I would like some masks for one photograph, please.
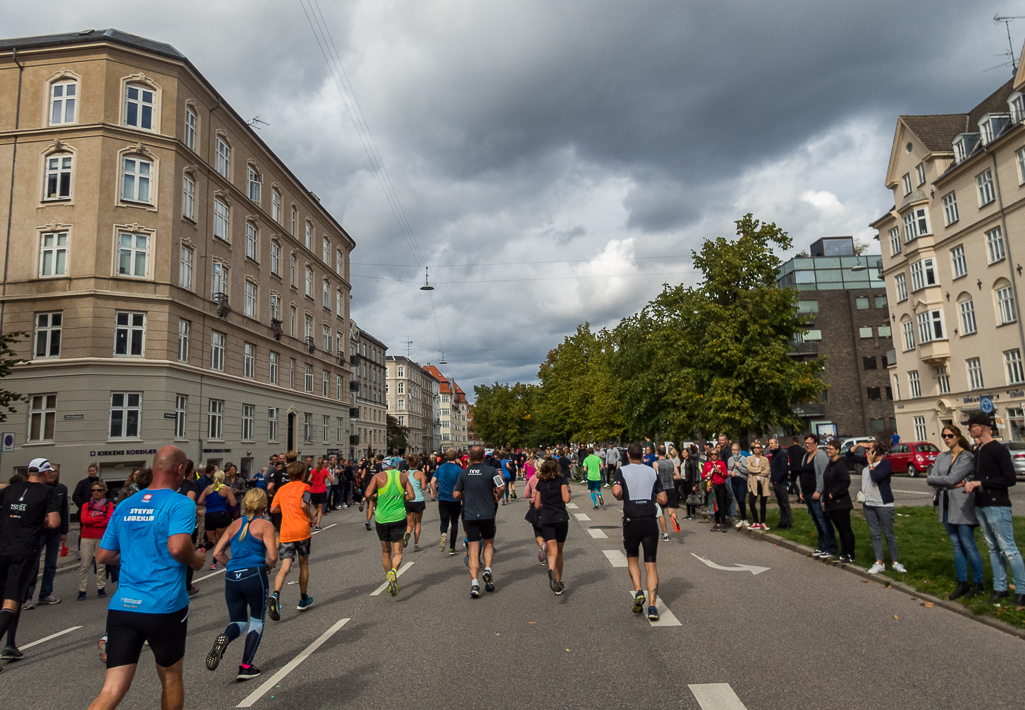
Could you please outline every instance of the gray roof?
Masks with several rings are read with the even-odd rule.
[[[928,115],[908,115],[900,117],[929,151],[951,152],[953,139],[959,134],[978,131],[978,119],[989,113],[1008,113],[1007,101],[1013,89],[1013,79],[1009,80],[967,113]]]
[[[171,45],[141,37],[114,29],[104,30],[87,30],[76,32],[48,35],[7,39],[0,39],[0,51],[15,49],[40,48],[50,46],[77,44],[82,44],[104,39],[177,59],[187,59]]]

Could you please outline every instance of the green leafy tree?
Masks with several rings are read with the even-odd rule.
[[[19,358],[11,347],[19,342],[29,334],[22,332],[11,332],[0,336],[0,385],[8,377],[15,366],[29,361]],[[25,400],[25,396],[0,386],[0,423],[6,422],[8,413],[16,413],[15,403]]]
[[[397,454],[405,450],[408,446],[408,437],[409,431],[408,427],[401,425],[396,417],[390,415],[386,415],[386,435],[387,447],[390,452]]]
[[[532,444],[534,424],[531,412],[535,386],[521,383],[510,385],[496,383],[492,385],[478,385],[474,387],[476,398],[474,406],[474,427],[479,438],[486,443],[503,447],[518,447]]]

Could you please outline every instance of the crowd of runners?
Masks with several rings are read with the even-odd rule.
[[[301,459],[294,450],[274,457],[248,479],[210,465],[197,472],[182,450],[170,445],[158,450],[149,469],[134,472],[114,505],[93,468],[73,498],[82,518],[80,601],[87,595],[88,567],[95,565],[98,596],[104,596],[107,570],[118,585],[109,602],[105,634],[98,645],[107,669],[103,689],[90,708],[116,708],[130,688],[144,644],[151,648],[163,689],[162,708],[181,708],[185,699],[182,672],[194,571],[224,565],[227,624],[206,655],[207,669],[215,672],[233,640],[244,639],[236,680],[243,681],[262,675],[254,663],[268,620],[279,621],[288,603],[281,597],[288,575],[298,565],[298,613],[315,605],[310,589],[311,540],[325,515],[356,504],[380,542],[384,584],[392,598],[399,594],[399,574],[407,545],[420,552],[422,518],[430,499],[439,512],[439,552],[455,556],[460,539],[472,600],[496,591],[495,552],[498,509],[517,500],[516,483],[522,479],[526,524],[530,525],[551,592],[564,594],[564,549],[569,531],[570,481],[582,482],[594,509],[605,505],[604,490],[622,503],[622,537],[632,589],[632,611],[658,622],[657,546],[703,512],[714,532],[727,532],[728,522],[765,530],[766,500],[773,495],[780,510],[779,528],[792,526],[791,487],[795,485],[818,529],[819,557],[834,556],[839,536],[842,560],[852,560],[850,477],[835,440],[820,449],[817,438],[810,434],[787,449],[776,439],[752,442],[749,453],[723,436],[703,448],[631,444],[626,447],[492,451],[479,447],[428,456],[377,457],[373,460]],[[0,638],[6,637],[2,659],[21,660],[15,639],[22,610],[33,598],[44,535],[67,534],[68,489],[54,485],[55,467],[39,458],[29,464],[27,480],[16,476],[0,493]],[[884,535],[894,569],[899,571],[887,467],[880,464],[882,443],[869,442],[846,457],[864,468],[862,489],[873,512],[871,530],[880,572]],[[974,480],[958,492],[990,491],[1000,505],[1001,464],[992,476],[976,465]],[[960,431],[951,427],[951,461],[969,461],[971,454]],[[957,482],[943,468],[931,485],[957,492]],[[1006,556],[1020,589],[1025,588],[1017,549]],[[1007,575],[994,580],[995,596],[1006,596]],[[56,603],[51,584],[39,603]],[[958,555],[959,582],[966,572]],[[978,581],[980,563],[970,560]],[[982,432],[980,448],[992,441]],[[980,440],[977,422],[970,434]]]

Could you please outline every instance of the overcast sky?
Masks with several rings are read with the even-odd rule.
[[[436,289],[419,291],[424,275],[392,211],[298,0],[177,0],[162,2],[0,0],[0,34],[10,37],[112,27],[172,44],[197,66],[241,116],[267,121],[260,134],[357,241],[352,258],[353,318],[397,354],[409,353],[422,363],[448,359],[442,369],[470,392],[478,382],[532,381],[545,354],[584,320],[600,328],[635,312],[667,283],[694,283],[690,254],[705,239],[734,233],[733,221],[749,211],[788,230],[798,251],[819,237],[844,234],[871,241],[870,223],[893,204],[883,183],[897,115],[964,112],[1011,77],[1007,49],[1004,25],[993,23],[993,15],[1025,15],[1025,0],[825,3],[820,1],[677,0],[673,2],[386,0],[320,2],[322,14]],[[1015,53],[1021,51],[1025,19],[1010,24]]]

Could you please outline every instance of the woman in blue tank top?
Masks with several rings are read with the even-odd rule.
[[[226,475],[224,471],[218,470],[213,473],[213,483],[202,492],[197,502],[197,506],[205,506],[205,533],[210,547],[215,547],[231,523],[230,507],[236,506],[236,499],[232,491],[231,486],[226,483]],[[217,564],[215,560],[210,564],[210,569],[217,569]]]
[[[428,485],[428,479],[423,470],[418,455],[409,455],[405,458],[409,466],[409,480],[414,492],[414,500],[405,501],[407,517],[407,530],[403,538],[403,547],[407,546],[411,534],[414,538],[414,551],[421,550],[418,543],[421,532],[421,524],[426,505],[423,492]]]
[[[228,645],[236,638],[245,635],[244,653],[236,680],[246,680],[260,676],[260,671],[252,662],[262,637],[268,600],[268,572],[276,566],[278,559],[273,525],[261,517],[267,507],[267,495],[262,489],[256,488],[247,492],[242,502],[243,517],[231,523],[213,550],[214,559],[226,564],[225,595],[230,621],[225,630],[218,636],[206,659],[207,668],[212,671],[216,669]],[[226,548],[230,545],[231,557],[226,556]]]

